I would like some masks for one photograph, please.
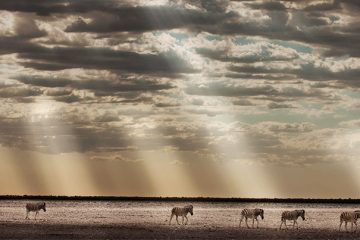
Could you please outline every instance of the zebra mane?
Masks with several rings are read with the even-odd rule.
[[[302,215],[305,214],[305,210],[301,209],[302,210],[296,210],[296,211],[299,217],[300,216]]]

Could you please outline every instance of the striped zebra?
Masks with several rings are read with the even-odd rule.
[[[351,232],[353,229],[353,224],[355,224],[355,232],[357,228],[357,219],[360,218],[360,211],[354,211],[352,212],[342,212],[340,216],[340,221],[339,230],[340,232],[342,224],[345,220],[345,227],[346,231],[348,230],[347,227],[347,223],[350,222],[351,222]]]
[[[247,222],[249,217],[251,220],[252,218],[252,228],[254,228],[254,220],[258,221],[257,222],[257,229],[258,227],[259,222],[257,218],[259,216],[262,218],[260,219],[264,219],[264,210],[262,209],[243,209],[241,212],[241,216],[240,220],[239,227],[241,227],[241,224],[244,218],[245,218],[245,222],[248,229],[249,227]]]
[[[38,202],[36,203],[27,203],[26,206],[26,218],[24,219],[29,219],[28,214],[29,216],[29,213],[33,211],[34,212],[36,212],[35,217],[35,221],[37,216],[38,215],[40,210],[44,210],[42,211],[46,212],[46,203],[44,202]]]
[[[295,210],[291,211],[286,211],[282,212],[281,219],[280,229],[281,229],[283,222],[285,225],[287,229],[286,221],[288,220],[291,221],[292,219],[293,223],[293,229],[296,223],[297,227],[298,230],[298,225],[297,221],[298,217],[301,217],[304,221],[305,219],[305,210]]]
[[[181,216],[182,218],[182,224],[184,224],[184,216],[186,219],[185,225],[186,225],[188,221],[187,215],[189,212],[192,216],[193,214],[193,206],[191,205],[187,205],[187,206],[180,208],[181,207],[176,207],[172,208],[171,213],[170,221],[169,222],[169,226],[171,223],[171,221],[174,215],[176,216],[176,220],[179,225],[180,225],[178,221],[178,216]]]

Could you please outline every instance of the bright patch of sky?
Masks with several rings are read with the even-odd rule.
[[[238,37],[234,38],[233,42],[236,44],[240,45],[244,45],[256,43],[257,41],[251,38],[247,37]]]
[[[180,32],[172,32],[168,34],[180,41],[188,39],[190,37],[188,33]]]
[[[313,48],[309,47],[305,45],[293,42],[288,41],[276,40],[272,40],[271,43],[279,45],[284,47],[291,48],[295,50],[300,53],[311,53],[313,52]]]

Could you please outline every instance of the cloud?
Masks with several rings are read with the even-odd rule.
[[[268,10],[273,11],[286,11],[286,7],[280,2],[263,2],[259,3],[254,3],[246,4],[249,6],[254,9]]]
[[[78,13],[84,13],[97,10],[102,11],[111,11],[116,5],[116,1],[112,1],[100,2],[96,0],[73,1],[63,0],[54,1],[50,0],[46,0],[39,2],[31,2],[24,0],[15,0],[13,1],[2,1],[0,4],[0,9],[9,11],[35,13],[40,16],[48,16],[52,14]]]
[[[33,87],[19,86],[15,86],[17,87],[4,87],[0,89],[0,98],[20,98],[37,96],[41,95],[43,91],[41,89]]]
[[[211,59],[220,61],[224,62],[239,63],[252,63],[256,62],[279,61],[288,61],[293,60],[299,57],[295,50],[288,49],[277,45],[265,42],[261,42],[259,43],[243,45],[237,45],[233,43],[228,45],[224,50],[220,49],[204,48],[200,48],[196,49],[197,53],[203,56]]]
[[[341,127],[348,128],[360,128],[360,120],[352,120],[348,121],[344,121],[339,123],[340,128]]]
[[[329,11],[340,10],[342,9],[341,2],[342,1],[336,0],[335,0],[331,2],[323,2],[311,4],[302,9],[302,10],[307,11]]]
[[[185,90],[187,94],[193,95],[208,96],[240,97],[264,97],[275,100],[280,97],[290,100],[308,98],[327,99],[332,97],[328,94],[327,93],[316,88],[302,88],[290,86],[280,86],[275,87],[271,85],[267,84],[258,84],[251,86],[247,84],[237,84],[239,83],[223,80],[225,81],[218,81],[208,82],[207,84],[193,85],[188,86]],[[285,105],[272,104],[271,107],[282,106],[284,107]],[[290,104],[285,106],[290,107]]]
[[[313,81],[327,81],[336,80],[346,85],[351,86],[357,86],[358,84],[357,77],[360,73],[360,69],[353,67],[355,68],[342,67],[337,69],[333,69],[325,65],[326,61],[321,61],[319,62],[308,62],[298,65],[291,67],[284,66],[280,67],[274,67],[263,65],[259,66],[249,65],[240,65],[242,66],[233,65],[228,67],[229,70],[240,74],[282,74],[295,75],[299,79],[303,79]]]
[[[143,7],[137,6],[139,7],[124,7],[112,10],[111,12],[97,12],[92,14],[91,19],[88,23],[81,19],[78,20],[66,28],[66,32],[95,32],[99,33],[110,32],[143,32],[157,30],[167,30],[179,28],[197,28],[197,26],[208,25],[215,24],[228,16],[226,14],[222,14],[210,12],[204,12],[196,10],[181,8],[174,6],[161,6]]]
[[[28,85],[47,88],[46,95],[54,96],[54,99],[65,102],[73,102],[82,99],[78,96],[73,94],[73,90],[89,90],[94,92],[95,96],[118,96],[133,99],[138,96],[129,95],[127,96],[121,93],[142,92],[152,92],[162,90],[168,90],[174,88],[172,84],[166,81],[162,82],[158,80],[127,79],[110,80],[92,79],[78,79],[74,80],[65,78],[45,77],[35,76],[19,76],[15,78],[21,82]]]
[[[42,30],[40,30],[38,26],[34,20],[30,17],[19,15],[17,17],[16,15],[14,27],[15,35],[19,38],[23,38],[27,39],[43,37],[47,35],[46,31]]]
[[[247,158],[267,162],[298,162],[321,161],[330,156],[326,149],[332,147],[328,140],[348,127],[357,128],[352,115],[339,110],[343,106],[356,106],[359,70],[359,30],[356,12],[359,4],[339,1],[325,2],[315,1],[309,4],[305,1],[172,1],[168,4],[158,5],[148,1],[44,0],[31,2],[22,0],[0,2],[0,7],[10,18],[0,18],[0,25],[7,27],[0,37],[0,76],[4,82],[0,87],[0,97],[3,112],[22,117],[21,119],[1,119],[1,145],[54,153],[77,152],[100,155],[105,152],[113,159],[113,154],[126,150],[131,152],[163,150],[196,155],[200,152],[215,159],[233,159],[237,148],[246,142]],[[62,106],[57,116],[31,121],[31,112],[40,100],[51,106]],[[324,113],[333,116],[333,120],[319,121]],[[340,129],[327,129],[328,124]],[[319,118],[310,119],[312,113]],[[223,144],[230,147],[221,148]]]
[[[268,106],[267,104],[268,108],[273,109],[277,109],[287,108],[291,108],[295,107],[290,104],[282,103],[271,102],[270,104],[269,102]]]
[[[38,51],[34,52],[31,51],[18,53],[20,58],[33,60],[30,62],[23,62],[22,65],[39,70],[58,70],[75,68],[94,69],[104,69],[114,71],[121,71],[137,73],[162,73],[171,74],[196,72],[187,63],[175,54],[171,52],[156,54],[142,54],[133,52],[112,50],[104,48],[93,48],[89,49],[83,48],[67,48],[58,47],[54,48],[38,48]]]
[[[186,93],[191,95],[214,96],[226,96],[230,97],[237,96],[246,96],[269,95],[273,95],[277,94],[277,90],[270,86],[269,85],[252,87],[241,86],[241,85],[237,86],[233,84],[224,83],[220,82],[212,82],[206,85],[190,86],[186,89]]]
[[[261,130],[264,131],[270,131],[276,133],[298,133],[309,132],[313,131],[316,127],[314,124],[306,122],[300,123],[288,123],[270,122],[260,122],[256,127]]]

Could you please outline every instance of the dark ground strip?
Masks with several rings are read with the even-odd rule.
[[[39,222],[35,223],[3,223],[0,223],[0,238],[3,239],[360,239],[360,231],[353,233],[340,232],[333,230],[304,229],[294,230],[260,229],[216,228],[198,228],[183,226],[162,226],[122,225],[74,225],[58,224],[52,225]]]

